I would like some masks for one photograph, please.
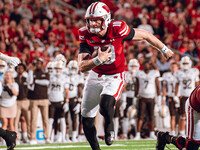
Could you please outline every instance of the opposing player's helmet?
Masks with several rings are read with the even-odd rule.
[[[71,60],[68,65],[68,67],[70,74],[73,74],[74,75],[78,73],[78,62],[75,60]]]
[[[136,59],[131,59],[128,64],[128,67],[129,71],[133,73],[134,74],[138,71],[140,66],[138,60]]]
[[[7,65],[5,61],[1,60],[0,61],[0,71],[3,75],[7,69]]]
[[[57,61],[61,60],[62,61],[64,66],[66,65],[67,61],[64,55],[60,54],[58,54],[57,56],[56,54],[55,61]]]
[[[85,16],[86,21],[86,25],[88,29],[89,32],[97,34],[95,33],[97,33],[108,27],[108,26],[111,21],[111,15],[109,7],[105,4],[101,2],[95,2],[93,3],[87,8]],[[99,27],[90,26],[89,19],[101,19],[102,21],[101,26]]]
[[[192,62],[190,58],[191,57],[185,56],[181,58],[180,66],[182,70],[187,70],[191,68],[192,66]]]
[[[64,67],[64,62],[60,60],[58,61],[56,61],[54,67],[56,76],[57,75],[61,75]]]
[[[133,106],[129,106],[127,112],[127,116],[129,119],[133,119],[136,115],[137,111],[135,107]]]
[[[162,118],[164,118],[168,116],[169,114],[169,110],[168,106],[164,105],[162,105],[159,110],[159,113]]]
[[[50,73],[49,74],[53,73],[54,66],[54,62],[49,62],[46,67],[46,72]]]

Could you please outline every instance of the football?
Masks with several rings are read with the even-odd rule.
[[[91,58],[93,58],[97,56],[98,54],[98,49],[99,48],[95,49],[91,56]],[[101,52],[102,50],[103,52],[107,50],[109,46],[102,46],[101,48]],[[110,49],[109,53],[111,51]]]

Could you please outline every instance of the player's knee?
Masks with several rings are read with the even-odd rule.
[[[83,127],[90,128],[92,128],[94,125],[95,118],[88,118],[82,117],[82,121]]]
[[[115,98],[113,96],[104,94],[101,96],[100,105],[100,112],[103,113],[105,112],[106,110],[106,112],[110,110],[114,110],[115,100]],[[101,114],[103,115],[105,114]]]

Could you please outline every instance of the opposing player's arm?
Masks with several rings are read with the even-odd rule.
[[[139,96],[138,95],[139,89],[139,80],[136,76],[135,89],[135,97]]]
[[[163,90],[162,91],[163,97],[166,97],[167,88],[167,84],[165,83],[163,83]]]
[[[175,96],[178,96],[179,85],[178,81],[175,85]]]
[[[11,57],[4,54],[0,52],[0,59],[6,62],[9,66],[10,68],[11,66],[11,65],[15,67],[16,66],[20,63],[20,62],[19,58],[15,57]]]
[[[160,91],[160,85],[159,78],[157,76],[155,80],[157,95],[159,96],[161,92]]]
[[[65,88],[65,96],[66,102],[69,102],[69,88]]]
[[[78,84],[78,98],[81,98],[82,96],[83,84]]]
[[[157,38],[155,36],[149,32],[144,30],[134,28],[135,32],[135,34],[132,40],[144,40],[148,41],[148,42],[159,50],[167,59],[171,57],[173,54],[173,52],[168,48]]]

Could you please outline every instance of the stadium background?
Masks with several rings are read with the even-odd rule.
[[[1,0],[0,4],[0,48],[1,52],[10,56],[19,57],[24,64],[29,68],[35,59],[40,58],[44,59],[44,69],[47,63],[52,60],[56,54],[62,53],[66,58],[68,62],[73,59],[77,60],[79,46],[78,35],[78,29],[85,25],[84,14],[88,6],[95,1],[89,0]],[[189,55],[193,62],[193,66],[200,69],[200,64],[199,60],[200,56],[200,0],[126,0],[102,0],[102,2],[106,3],[111,10],[113,19],[118,19],[126,21],[129,26],[146,30],[154,34],[170,48],[174,50],[175,54],[171,59],[165,60],[154,48],[144,41],[140,42],[131,41],[124,43],[124,50],[127,64],[131,58],[137,58],[140,64],[140,70],[143,68],[142,64],[145,59],[149,59],[153,66],[160,70],[161,74],[169,70],[169,64],[173,62],[179,63],[182,56]],[[43,140],[41,121],[38,122],[37,139],[39,140]]]

